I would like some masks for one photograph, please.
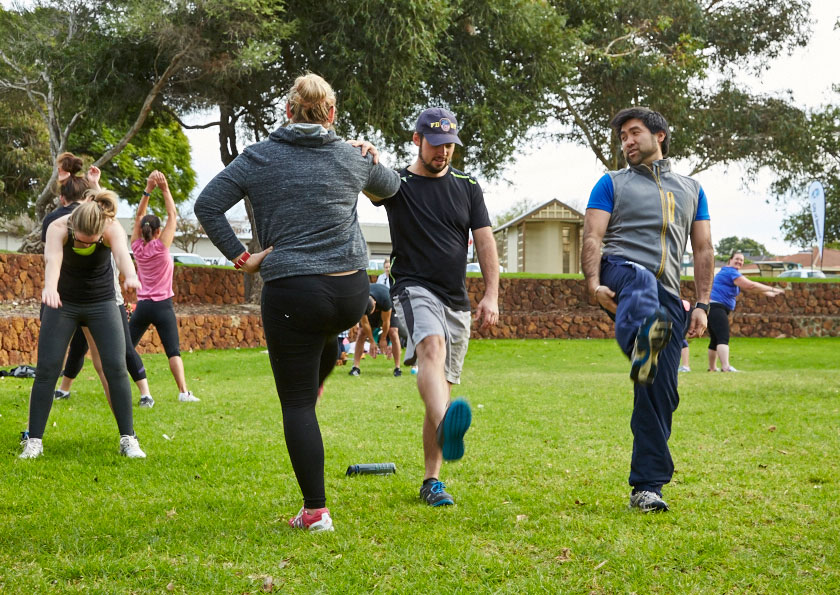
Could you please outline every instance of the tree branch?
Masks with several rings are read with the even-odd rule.
[[[107,163],[115,156],[121,152],[142,127],[151,109],[154,102],[167,82],[178,70],[182,61],[191,47],[191,43],[189,45],[176,54],[164,72],[152,88],[148,93],[135,122],[118,142],[95,161],[93,165],[100,168]]]
[[[172,108],[168,106],[162,106],[163,110],[170,114],[171,117],[184,129],[205,129],[220,125],[222,123],[220,121],[210,122],[205,124],[195,125],[189,125],[183,122],[176,112]]]
[[[564,102],[568,111],[571,113],[575,123],[585,136],[591,149],[604,166],[610,169],[610,164],[600,147],[596,142],[589,128],[572,102],[568,94],[565,90],[561,90],[560,95]]]

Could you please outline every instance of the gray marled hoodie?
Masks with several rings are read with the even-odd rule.
[[[275,247],[260,266],[264,281],[293,276],[332,273],[366,268],[368,262],[366,246],[358,221],[356,205],[360,191],[364,189],[379,197],[390,197],[399,190],[400,182],[397,172],[372,162],[371,157],[362,158],[359,149],[352,147],[319,124],[294,124],[274,131],[266,141],[251,145],[205,187],[196,201],[195,213],[209,238],[228,259],[232,260],[245,250],[224,215],[247,194],[253,206],[258,236],[262,247]]]

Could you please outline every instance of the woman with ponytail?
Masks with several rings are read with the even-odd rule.
[[[56,164],[58,172],[58,192],[61,205],[45,217],[42,224],[42,242],[46,244],[47,232],[50,224],[60,218],[73,212],[76,207],[88,198],[88,188],[99,189],[100,170],[92,165],[87,173],[87,179],[78,175],[83,165],[82,160],[71,153],[66,152],[57,157]],[[120,310],[126,342],[126,363],[128,371],[140,391],[140,407],[151,407],[155,401],[151,396],[143,362],[131,343],[128,328],[128,318],[119,284],[119,277],[113,259],[114,278],[116,302]],[[85,356],[89,348],[89,334],[84,325],[80,325],[72,337],[61,377],[61,385],[54,393],[54,399],[59,400],[68,399],[71,394],[71,387],[83,367]],[[106,395],[109,396],[108,386],[97,350],[94,345],[91,354],[95,368],[102,382]]]
[[[281,405],[286,446],[303,496],[303,508],[288,522],[292,527],[312,531],[331,531],[334,525],[326,504],[324,477],[324,447],[315,409],[318,394],[338,358],[337,334],[358,322],[367,308],[370,284],[366,271],[368,258],[356,211],[358,196],[362,190],[386,199],[399,191],[399,175],[359,150],[342,141],[331,128],[336,115],[336,99],[332,87],[321,77],[311,73],[297,78],[288,95],[286,110],[290,123],[274,131],[266,141],[250,146],[208,184],[198,198],[194,210],[209,238],[236,267],[252,274],[260,273],[264,282],[262,297],[262,319],[270,360]],[[265,250],[251,255],[239,241],[224,214],[247,194],[253,207],[258,237]]]
[[[165,175],[156,170],[148,177],[146,187],[138,207],[131,239],[131,245],[143,288],[137,292],[138,301],[129,323],[132,343],[136,346],[150,325],[155,326],[169,361],[169,366],[179,390],[178,401],[185,402],[199,401],[187,387],[183,363],[180,353],[178,327],[174,308],[172,283],[174,264],[169,250],[174,238],[177,224],[177,211]],[[167,215],[166,225],[162,227],[160,219],[155,215],[146,213],[151,193],[155,187],[160,188],[164,198]]]
[[[125,231],[116,220],[117,198],[113,191],[94,191],[90,202],[81,203],[72,213],[54,221],[47,230],[45,253],[45,284],[42,296],[44,307],[39,338],[36,374],[30,398],[28,436],[24,441],[23,459],[37,458],[43,454],[42,440],[53,401],[53,393],[69,343],[79,324],[86,325],[102,359],[102,365],[110,391],[111,406],[120,434],[120,454],[132,458],[146,458],[134,434],[130,387],[125,360],[125,341],[120,313],[116,303],[111,254],[125,278],[125,288],[139,289],[140,285],[126,247]]]

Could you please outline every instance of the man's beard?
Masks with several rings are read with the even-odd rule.
[[[424,160],[422,154],[422,149],[421,146],[418,150],[418,158],[427,170],[428,171],[435,174],[443,172],[449,165],[451,161],[451,157],[447,158],[443,166],[439,167],[435,165]]]

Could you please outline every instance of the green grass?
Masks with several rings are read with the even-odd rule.
[[[350,378],[342,367],[329,379],[319,415],[326,446],[326,485],[337,532],[312,535],[288,529],[286,521],[302,503],[285,450],[280,411],[266,356],[261,350],[184,353],[190,387],[203,401],[191,405],[175,402],[176,391],[163,356],[145,356],[156,407],[135,410],[135,425],[148,459],[139,462],[118,457],[117,430],[88,364],[69,399],[54,405],[45,437],[45,456],[34,461],[18,461],[17,435],[26,423],[29,381],[6,378],[0,381],[0,593],[46,593],[177,593],[261,593],[269,575],[276,593],[831,593],[840,590],[838,490],[840,386],[840,339],[737,339],[732,342],[733,365],[748,371],[740,374],[707,374],[705,341],[693,342],[692,373],[680,375],[682,403],[676,413],[671,446],[678,472],[664,493],[673,511],[657,516],[627,511],[632,394],[626,361],[612,341],[473,341],[461,385],[453,392],[471,400],[474,416],[463,461],[445,465],[442,475],[458,505],[441,509],[428,508],[416,497],[423,471],[420,432],[423,413],[413,376],[393,378],[387,361],[364,359],[361,378]],[[397,475],[344,477],[349,463],[396,462]]]

